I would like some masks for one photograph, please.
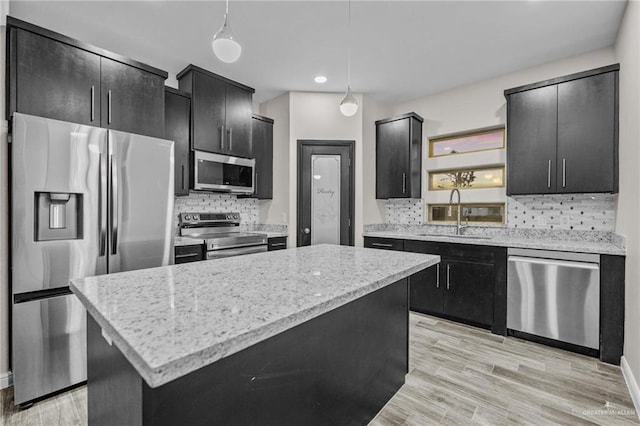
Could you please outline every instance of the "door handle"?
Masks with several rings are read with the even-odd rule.
[[[550,160],[548,160],[548,168],[547,183],[549,189],[551,186],[551,169],[552,161]]]
[[[224,150],[224,142],[225,126],[221,126],[220,129],[220,149],[223,150]]]
[[[450,286],[450,264],[447,264],[447,290],[449,290]]]
[[[566,160],[567,159],[563,158],[562,163],[562,185],[564,189],[566,186]]]
[[[233,149],[233,143],[232,132],[232,128],[230,128],[228,129],[229,139],[229,151],[232,151]]]
[[[256,170],[254,177],[255,181],[254,188],[254,194],[257,194],[258,192],[258,173]]]
[[[103,165],[103,161],[102,152],[99,155],[99,177],[100,181],[98,186],[99,190],[99,206],[98,210],[99,214],[99,224],[100,228],[99,237],[99,256],[104,256],[106,253],[106,234],[107,230],[106,215],[104,211],[106,208],[106,190],[107,182],[106,169]]]
[[[91,87],[91,109],[90,114],[91,116],[90,121],[93,122],[95,118],[95,103],[94,105],[95,99],[95,87],[93,84]]]
[[[402,193],[405,194],[406,192],[406,173],[403,173],[402,176],[403,181],[402,184]]]
[[[111,219],[112,223],[111,246],[111,254],[113,255],[117,254],[118,224],[118,184],[117,171],[114,172],[114,166],[113,162],[112,155],[110,155],[110,160],[111,184]]]
[[[112,91],[110,90],[109,89],[107,94],[108,96],[108,124],[111,124],[112,122]]]
[[[439,265],[436,265],[437,278],[436,283],[436,288],[439,288],[440,280],[440,269]]]

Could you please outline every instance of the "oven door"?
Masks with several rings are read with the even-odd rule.
[[[247,254],[255,253],[264,252],[268,251],[268,247],[265,243],[265,245],[252,246],[246,247],[208,251],[206,255],[207,260],[224,258],[229,257]]]
[[[254,177],[255,159],[241,158],[209,153],[200,151],[194,151],[194,189],[249,194],[254,193]]]

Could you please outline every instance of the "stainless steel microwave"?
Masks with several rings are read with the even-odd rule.
[[[202,190],[249,194],[254,192],[255,159],[240,158],[194,150],[194,190]]]

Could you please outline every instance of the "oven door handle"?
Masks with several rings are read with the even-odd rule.
[[[260,245],[256,246],[243,247],[232,249],[226,249],[210,251],[207,252],[206,255],[207,260],[224,258],[239,255],[255,253],[264,252],[268,251],[268,245]]]

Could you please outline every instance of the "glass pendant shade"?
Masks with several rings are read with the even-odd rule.
[[[214,35],[212,43],[212,48],[216,56],[222,61],[226,63],[232,63],[238,60],[242,52],[242,48],[236,36],[233,32],[231,26],[227,13],[225,16],[224,23],[221,29]]]
[[[349,86],[346,94],[340,103],[340,110],[343,115],[348,117],[352,116],[356,113],[358,109],[358,105],[357,101],[351,92],[350,86]]]

